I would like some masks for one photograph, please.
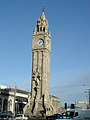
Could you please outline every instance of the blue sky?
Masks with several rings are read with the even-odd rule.
[[[33,30],[36,25],[38,19],[41,14],[42,8],[44,5],[45,7],[45,14],[49,22],[49,30],[51,31],[52,39],[52,47],[51,60],[50,83],[50,88],[51,94],[55,95],[61,99],[61,103],[64,104],[65,102],[72,103],[70,102],[75,102],[79,100],[86,100],[86,95],[84,92],[90,85],[90,0],[0,0],[0,84],[4,85],[13,86],[16,84],[17,87],[20,88],[27,90],[30,90],[31,82],[32,60],[32,47],[31,49],[32,43],[32,38]],[[85,86],[87,87],[83,87],[83,84],[87,85]]]

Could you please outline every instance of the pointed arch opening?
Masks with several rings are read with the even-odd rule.
[[[6,99],[4,99],[3,104],[3,111],[7,111],[8,104],[8,100]]]

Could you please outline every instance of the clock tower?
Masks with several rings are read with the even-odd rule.
[[[48,20],[47,20],[45,15],[44,13],[44,9],[42,9],[42,13],[40,17],[37,22],[37,26],[35,28],[33,32],[32,45],[32,75],[31,92],[31,99],[30,101],[31,111],[33,115],[41,114],[39,113],[44,112],[46,115],[48,104],[49,106],[49,100],[50,90],[49,92],[50,86],[49,88],[50,82],[50,62],[51,46],[51,36],[48,30]]]

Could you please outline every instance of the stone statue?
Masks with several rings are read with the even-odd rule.
[[[35,90],[35,92],[33,104],[31,112],[33,113],[35,106],[36,103],[35,102],[38,92],[40,93],[40,74],[38,69],[36,69],[36,72],[33,72],[33,76],[32,79],[33,77],[33,82],[35,82],[34,92]],[[39,94],[39,96],[40,96],[40,95]]]

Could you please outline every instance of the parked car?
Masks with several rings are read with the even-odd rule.
[[[27,120],[29,118],[23,114],[17,114],[16,116],[16,120]]]
[[[15,120],[15,118],[12,112],[10,111],[4,111],[6,112],[1,112],[0,115],[0,120]]]
[[[51,116],[47,116],[46,119],[47,120],[72,120],[72,118],[68,115],[59,114],[55,114]]]

